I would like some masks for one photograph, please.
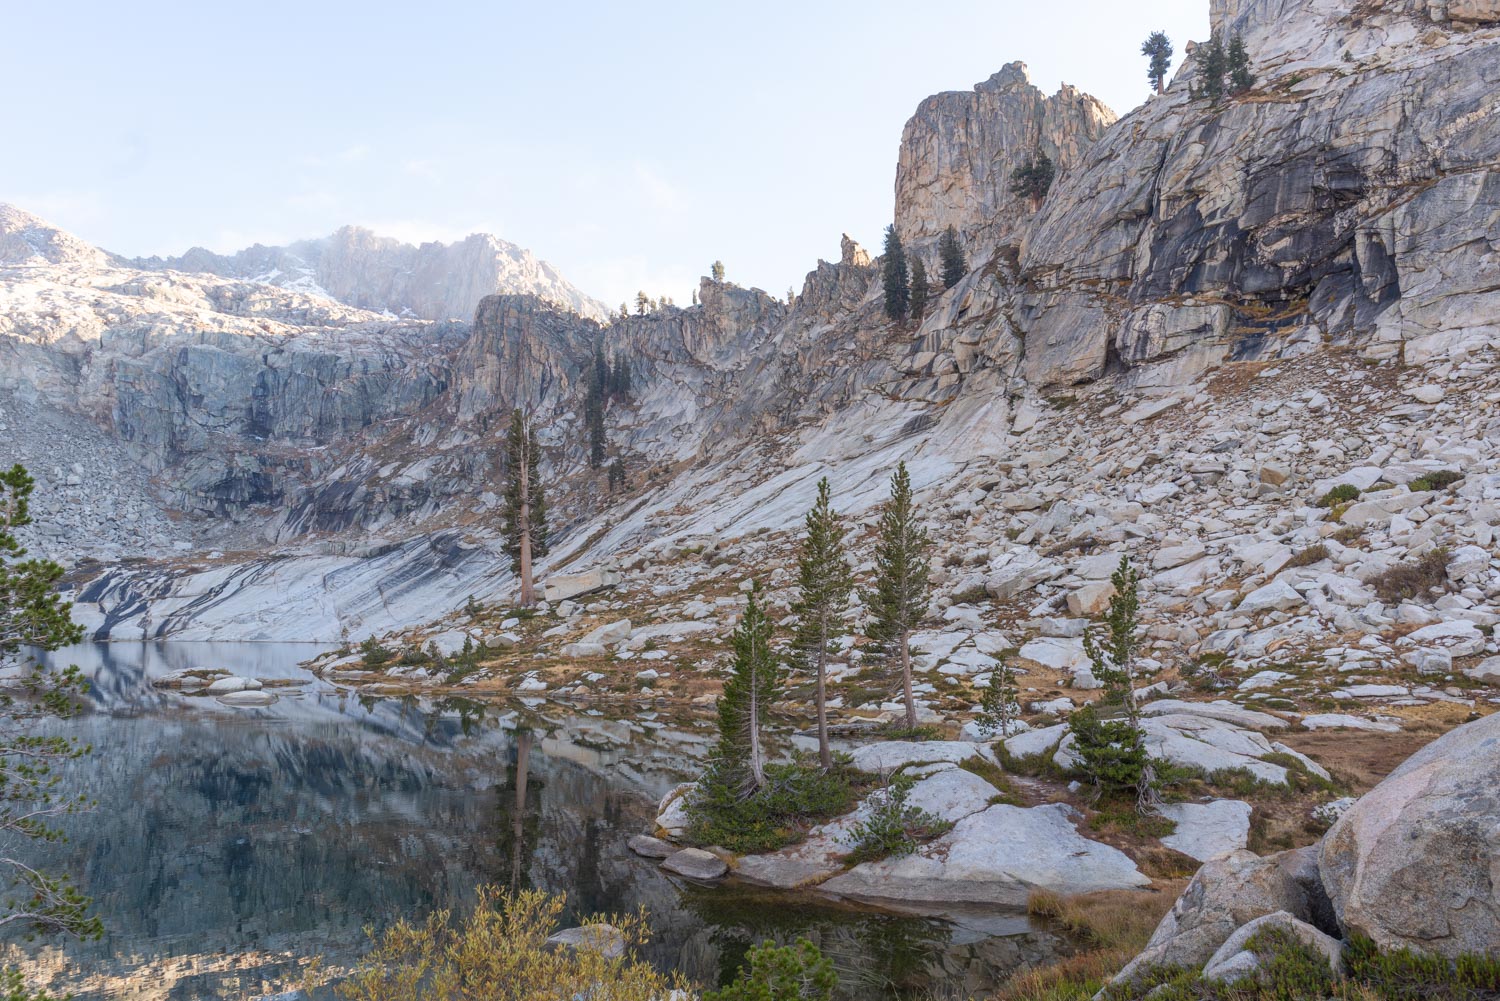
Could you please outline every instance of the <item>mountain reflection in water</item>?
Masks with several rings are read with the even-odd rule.
[[[93,745],[93,754],[69,767],[68,787],[98,801],[94,811],[66,818],[67,843],[28,849],[47,865],[75,873],[107,929],[100,942],[14,944],[10,953],[37,981],[86,999],[242,998],[294,983],[298,958],[319,955],[338,966],[357,956],[366,944],[363,926],[470,903],[481,882],[567,893],[571,916],[646,908],[654,932],[646,957],[704,983],[723,982],[759,940],[810,937],[835,959],[848,998],[898,997],[908,988],[961,997],[1056,954],[1057,941],[1016,914],[958,915],[951,920],[891,914],[737,886],[698,887],[669,876],[624,847],[629,835],[649,829],[658,797],[691,773],[709,743],[708,729],[658,725],[651,715],[615,720],[559,707],[359,697],[333,689],[295,666],[318,651],[298,644],[81,645],[50,655],[55,663],[78,663],[91,678],[94,711],[58,727]],[[294,682],[267,708],[233,710],[211,698],[151,687],[150,679],[193,665],[223,667],[237,674]]]

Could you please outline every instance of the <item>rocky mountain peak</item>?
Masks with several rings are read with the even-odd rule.
[[[846,233],[841,235],[841,264],[858,267],[866,267],[870,265],[871,259],[867,251]]]
[[[106,266],[110,261],[109,254],[33,215],[9,204],[0,203],[0,264],[24,265],[31,264],[79,264],[87,266]]]
[[[1029,156],[1045,151],[1061,172],[1072,166],[1115,120],[1116,115],[1096,99],[1066,85],[1049,98],[1030,82],[1024,62],[1012,62],[970,91],[940,93],[922,101],[903,131],[895,184],[895,222],[902,239],[915,253],[930,256],[932,246],[948,226],[955,226],[968,245],[971,258],[986,255],[1000,245],[1014,241],[1031,214],[1024,200],[1010,192],[1010,173]]]
[[[477,233],[450,244],[430,240],[416,246],[360,226],[348,225],[323,238],[298,241],[282,247],[257,245],[226,256],[195,247],[178,258],[139,258],[128,263],[142,269],[187,271],[261,282],[330,298],[351,306],[420,319],[468,319],[485,296],[496,294],[537,295],[590,319],[602,319],[609,313],[604,304],[582,292],[550,265],[526,249],[489,234]]]

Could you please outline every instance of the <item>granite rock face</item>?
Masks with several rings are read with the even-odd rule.
[[[972,256],[986,256],[1016,233],[1028,215],[1026,200],[1011,193],[1010,174],[1028,157],[1041,150],[1052,159],[1059,173],[1074,165],[1117,117],[1098,100],[1067,85],[1048,97],[1030,82],[1024,63],[1014,61],[970,91],[940,93],[923,101],[904,128],[896,177],[896,228],[906,243],[926,252],[950,225],[965,239]]]
[[[1500,939],[1500,801],[1493,779],[1500,771],[1500,715],[1493,715],[1451,731],[1416,753],[1342,815],[1322,840],[1319,861],[1320,874],[1346,933],[1366,936],[1385,949],[1405,947],[1452,957],[1465,953],[1494,954]]]
[[[1211,959],[1239,928],[1262,916],[1283,912],[1326,932],[1338,930],[1318,879],[1315,849],[1300,849],[1262,858],[1242,849],[1210,860],[1202,866],[1154,932],[1145,949],[1115,977],[1115,982],[1132,982],[1153,966],[1200,967]]]
[[[1017,298],[1028,323],[1026,376],[1039,384],[1099,378],[1110,359],[1136,366],[1167,360],[1199,370],[1226,358],[1291,353],[1328,341],[1360,341],[1372,356],[1416,359],[1472,349],[1499,334],[1490,301],[1500,269],[1491,247],[1500,231],[1500,33],[1435,22],[1410,3],[1357,12],[1311,0],[1250,0],[1215,6],[1216,24],[1243,33],[1258,83],[1251,92],[1214,107],[1190,94],[1200,72],[1193,54],[1166,92],[1119,121],[1055,185],[1023,242],[1021,268],[1045,289]],[[1416,106],[1445,109],[1442,115],[1411,115]]]

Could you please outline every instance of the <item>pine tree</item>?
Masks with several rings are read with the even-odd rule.
[[[1227,69],[1227,58],[1221,38],[1217,32],[1213,32],[1205,48],[1202,64],[1203,82],[1200,93],[1214,104],[1218,104],[1224,96],[1224,79]]]
[[[513,410],[505,444],[507,480],[503,496],[505,551],[512,556],[520,581],[519,605],[530,608],[536,601],[533,579],[533,560],[547,554],[547,533],[545,492],[539,472],[540,451],[533,422],[518,408]]]
[[[691,301],[693,306],[698,306],[700,303],[697,289],[695,288],[692,292],[692,296]]]
[[[1235,96],[1248,90],[1254,85],[1256,78],[1249,68],[1249,58],[1240,34],[1236,33],[1231,38],[1225,61],[1228,78],[1228,91]]]
[[[1166,77],[1170,67],[1170,61],[1174,51],[1169,37],[1163,31],[1153,31],[1142,44],[1140,51],[1143,56],[1149,57],[1148,78],[1158,95],[1164,91]]]
[[[1139,590],[1138,575],[1127,556],[1123,555],[1111,579],[1115,592],[1103,621],[1105,635],[1101,641],[1092,628],[1084,633],[1084,648],[1092,666],[1092,673],[1105,687],[1104,702],[1123,705],[1125,713],[1124,725],[1111,728],[1105,723],[1105,735],[1112,746],[1107,748],[1083,747],[1085,737],[1074,735],[1083,757],[1092,749],[1119,762],[1112,780],[1122,785],[1134,779],[1138,811],[1144,815],[1159,807],[1158,786],[1153,764],[1145,751],[1145,733],[1141,725],[1135,685],[1137,675],[1136,656],[1139,644]]]
[[[650,298],[642,291],[638,291],[636,299],[637,315],[645,315],[650,304]]]
[[[795,293],[793,288],[789,286],[786,297],[786,304],[790,307],[795,304]]]
[[[622,301],[619,311],[619,318],[622,320],[628,317],[629,313],[627,304]]]
[[[712,279],[716,282],[723,282],[725,278],[725,267],[721,261],[715,260],[711,267],[711,273]]]
[[[824,477],[819,481],[816,502],[805,519],[806,531],[798,558],[798,597],[791,607],[797,621],[793,644],[801,658],[816,670],[815,696],[820,764],[825,771],[833,766],[827,730],[826,685],[826,664],[831,642],[844,631],[843,613],[847,610],[853,587],[852,575],[844,556],[844,528],[840,517],[831,507],[829,481]]]
[[[910,312],[913,319],[920,322],[925,314],[929,291],[929,285],[925,265],[919,256],[912,259],[911,270]]]
[[[939,251],[943,284],[945,288],[952,288],[967,275],[969,268],[956,228],[950,225],[945,231],[939,242]]]
[[[809,939],[799,938],[795,945],[779,947],[767,940],[749,950],[735,980],[719,991],[709,991],[703,995],[703,1001],[831,1001],[838,986],[838,977],[834,966]]]
[[[630,391],[630,384],[629,369],[625,354],[623,351],[615,355],[609,368],[608,385],[609,396],[622,400],[628,398]]]
[[[589,445],[589,464],[591,469],[601,469],[607,450],[607,440],[605,428],[602,392],[591,386],[585,400],[585,424]]]
[[[998,734],[1002,739],[1009,737],[1019,715],[1018,692],[1013,667],[1008,663],[1003,663],[992,673],[990,683],[981,700],[981,710],[976,720],[982,733],[989,737]]]
[[[53,720],[74,718],[80,711],[88,685],[75,665],[54,673],[41,665],[32,665],[28,676],[14,679],[20,697],[0,693],[0,830],[11,839],[59,840],[63,834],[50,825],[53,818],[90,807],[86,796],[67,796],[61,787],[67,762],[84,758],[90,751],[73,737],[33,731]],[[0,662],[13,665],[26,647],[50,651],[83,640],[84,629],[72,621],[70,607],[56,589],[65,569],[54,561],[28,558],[14,531],[30,523],[29,500],[35,484],[24,467],[0,470]],[[86,915],[91,901],[81,895],[66,876],[54,876],[7,857],[0,859],[0,871],[8,873],[12,884],[0,909],[0,924],[42,932],[63,932],[86,940],[102,936],[101,920]],[[31,998],[19,973],[12,969],[0,977],[6,997]]]
[[[744,613],[731,638],[733,653],[729,676],[717,704],[719,735],[707,781],[727,789],[741,799],[753,795],[765,785],[766,751],[762,732],[766,710],[777,696],[780,682],[780,667],[771,647],[773,627],[761,604],[761,592],[758,583],[752,586]]]
[[[1011,180],[1013,190],[1030,201],[1033,209],[1038,208],[1049,190],[1055,176],[1055,167],[1051,159],[1044,150],[1038,149],[1020,165],[1012,171]]]
[[[626,481],[625,467],[621,458],[616,457],[608,468],[608,487],[611,493],[624,489]]]
[[[884,305],[887,316],[892,320],[901,321],[907,316],[910,298],[910,290],[908,265],[903,246],[894,226],[890,224],[885,233],[885,242],[883,268]]]
[[[593,382],[600,392],[601,396],[608,392],[610,380],[610,367],[602,346],[602,341],[596,340],[594,345],[593,356]]]
[[[919,523],[913,504],[909,473],[902,461],[892,477],[890,497],[882,509],[875,552],[876,587],[865,599],[874,617],[869,630],[871,638],[884,645],[895,644],[899,653],[907,728],[914,729],[917,723],[911,671],[910,636],[925,614],[930,588],[929,582],[931,541]]]

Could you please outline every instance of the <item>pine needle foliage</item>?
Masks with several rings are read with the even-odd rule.
[[[513,410],[505,444],[506,478],[503,500],[505,552],[515,559],[519,557],[522,532],[522,494],[528,499],[526,517],[531,539],[531,555],[538,558],[547,554],[548,545],[547,509],[544,486],[539,470],[541,454],[534,423],[519,408]],[[524,467],[526,488],[523,493],[521,472]]]
[[[820,765],[825,771],[833,766],[827,728],[826,687],[827,660],[832,642],[846,631],[843,616],[849,605],[853,589],[853,577],[845,557],[844,539],[846,534],[840,516],[832,507],[830,486],[825,476],[818,483],[816,502],[805,518],[805,533],[798,556],[797,584],[798,594],[791,608],[797,620],[792,647],[801,661],[816,672],[815,702],[817,721]]]
[[[1010,180],[1013,192],[1028,199],[1034,209],[1039,207],[1055,178],[1055,166],[1049,155],[1043,150],[1039,149],[1030,155],[1012,171]]]
[[[731,638],[733,653],[729,676],[717,704],[719,736],[710,768],[713,780],[722,783],[739,798],[748,798],[766,785],[766,750],[763,730],[766,711],[780,691],[781,667],[771,644],[774,628],[761,603],[761,591],[757,582],[749,593],[745,611]]]
[[[72,737],[34,733],[44,721],[71,718],[80,713],[87,684],[76,665],[55,672],[25,659],[29,649],[52,651],[82,640],[85,631],[71,620],[71,607],[57,589],[65,570],[52,560],[29,558],[15,531],[31,522],[28,503],[36,484],[20,464],[0,472],[0,666],[26,665],[30,672],[12,687],[0,691],[0,832],[13,839],[52,842],[64,839],[53,819],[93,806],[86,796],[69,794],[62,786],[61,764],[85,757],[92,750]],[[0,928],[38,933],[60,933],[86,939],[102,936],[102,922],[88,914],[89,902],[66,877],[46,873],[13,856],[22,854],[15,844],[0,865],[12,884],[0,909]],[[19,978],[7,973],[5,983],[14,998],[31,997]]]
[[[830,1001],[839,982],[833,965],[810,940],[801,937],[794,945],[779,947],[768,940],[749,950],[736,980],[723,990],[706,992],[703,1001]]]
[[[885,313],[891,320],[900,321],[907,317],[910,305],[910,276],[908,262],[903,245],[894,225],[889,225],[885,232],[885,237],[882,273]]]
[[[1069,718],[1076,750],[1094,784],[1109,791],[1136,790],[1137,810],[1143,815],[1153,813],[1159,805],[1158,784],[1154,765],[1146,752],[1135,686],[1137,675],[1136,657],[1139,645],[1139,578],[1127,555],[1123,555],[1110,579],[1115,591],[1102,622],[1102,638],[1097,628],[1085,631],[1084,646],[1094,677],[1105,685],[1104,703],[1124,706],[1124,720],[1114,721],[1101,718],[1091,706]]]
[[[985,690],[981,700],[981,708],[976,719],[980,732],[987,737],[997,736],[1003,739],[1010,736],[1019,716],[1019,692],[1013,667],[1008,663],[1003,663],[992,672],[990,686]]]
[[[890,496],[882,508],[875,551],[875,587],[865,598],[872,615],[869,636],[888,650],[893,644],[900,661],[907,729],[915,729],[917,725],[911,673],[910,636],[925,615],[930,593],[929,573],[932,542],[919,521],[913,500],[910,477],[903,461],[892,476]]]
[[[939,240],[939,252],[942,281],[945,289],[951,289],[967,275],[969,267],[961,242],[955,227],[950,225]]]
[[[1166,76],[1170,68],[1170,61],[1174,51],[1169,37],[1163,31],[1153,31],[1141,45],[1140,54],[1149,58],[1148,79],[1158,94],[1163,93]]]

